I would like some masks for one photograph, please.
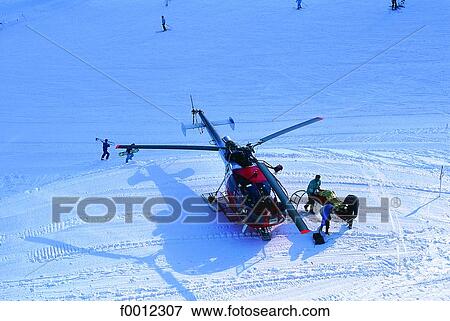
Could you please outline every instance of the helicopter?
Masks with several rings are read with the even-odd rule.
[[[275,175],[284,168],[280,165],[273,166],[262,160],[258,160],[255,155],[255,147],[284,134],[312,124],[322,120],[322,117],[315,117],[278,131],[260,139],[255,143],[249,143],[243,146],[236,143],[228,136],[221,137],[214,126],[229,125],[233,131],[236,123],[231,117],[223,121],[209,121],[202,109],[195,109],[191,97],[192,111],[192,124],[187,125],[182,122],[181,127],[184,136],[188,130],[197,129],[202,131],[206,129],[211,138],[211,145],[172,145],[140,144],[116,145],[116,149],[124,149],[131,148],[139,150],[174,150],[213,151],[218,152],[225,165],[225,176],[218,189],[210,193],[202,194],[203,199],[216,213],[221,212],[231,222],[243,225],[243,232],[248,228],[252,228],[266,241],[270,240],[272,228],[284,222],[288,214],[302,235],[310,231],[290,199],[285,189]],[[220,191],[224,184],[225,192]]]

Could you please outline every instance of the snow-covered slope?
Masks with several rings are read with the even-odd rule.
[[[449,175],[444,176],[442,197],[438,198],[440,165],[449,166],[450,78],[450,2],[443,0],[428,2],[408,0],[406,8],[392,13],[386,1],[364,1],[320,0],[307,0],[304,10],[294,10],[294,2],[269,0],[187,1],[147,1],[53,0],[39,1],[7,0],[0,3],[0,68],[2,75],[0,97],[0,142],[3,148],[0,170],[0,299],[208,299],[383,299],[449,299],[450,190]],[[180,131],[180,121],[189,122],[189,93],[212,120],[232,116],[237,121],[235,133],[224,127],[218,130],[242,142],[254,141],[269,133],[316,115],[325,116],[325,121],[276,139],[260,147],[257,155],[270,162],[284,164],[280,178],[290,192],[303,188],[316,173],[322,174],[324,186],[343,196],[352,193],[366,198],[369,206],[379,206],[381,197],[400,198],[400,207],[391,207],[389,223],[382,223],[378,215],[370,215],[348,232],[339,221],[332,222],[332,234],[324,246],[313,246],[310,236],[300,236],[293,225],[278,226],[271,242],[264,243],[255,235],[230,224],[155,224],[136,214],[133,224],[124,223],[123,207],[111,222],[104,224],[86,224],[73,213],[63,215],[63,223],[51,223],[51,199],[55,196],[171,196],[179,199],[213,190],[222,182],[223,165],[215,153],[139,151],[135,162],[126,166],[114,152],[109,162],[100,162],[100,147],[93,138],[105,136],[118,143],[206,143],[210,138],[192,131],[185,138]],[[164,14],[171,31],[160,33],[160,16]],[[318,224],[309,219],[312,229]]]

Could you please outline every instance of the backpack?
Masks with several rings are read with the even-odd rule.
[[[325,243],[325,241],[321,233],[317,232],[313,234],[313,237],[315,245],[321,245]]]

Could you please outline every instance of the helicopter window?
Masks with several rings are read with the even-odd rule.
[[[241,185],[241,191],[244,196],[247,196],[251,204],[256,204],[262,196],[270,196],[271,190],[270,184],[266,183],[259,183],[253,184]]]
[[[258,188],[253,184],[247,184],[249,185],[242,186],[241,190],[244,196],[247,196],[247,202],[251,205],[253,205],[257,203],[260,197],[260,194]]]

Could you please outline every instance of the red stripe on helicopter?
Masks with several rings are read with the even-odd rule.
[[[262,183],[267,182],[267,179],[257,166],[251,166],[247,167],[238,169],[234,169],[233,172],[234,174],[238,174],[252,183]]]

